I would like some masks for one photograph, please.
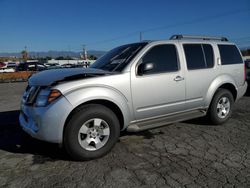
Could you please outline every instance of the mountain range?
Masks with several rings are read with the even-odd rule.
[[[41,57],[50,57],[55,58],[61,56],[65,57],[68,56],[78,58],[80,57],[80,53],[81,54],[84,52],[66,51],[42,51],[38,52],[32,51],[30,52],[29,53],[29,57],[36,57],[34,58]],[[0,57],[21,57],[21,52],[0,52]],[[90,50],[88,52],[88,56],[93,55],[98,58],[106,53],[106,51]],[[240,50],[245,51],[243,50],[250,49],[250,45],[249,47],[240,48]]]
[[[51,51],[43,52],[45,51],[37,52],[31,51],[30,53],[29,51],[29,56],[32,57],[46,57],[48,56],[54,58],[61,56],[65,57],[67,56],[79,58],[82,52],[66,51]],[[0,52],[0,57],[21,57],[21,53],[19,52],[12,52],[8,53]],[[93,55],[97,57],[98,58],[107,52],[104,51],[90,50],[88,52],[88,56]]]

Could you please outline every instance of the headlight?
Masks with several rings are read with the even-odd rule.
[[[62,95],[60,91],[55,89],[49,90],[51,89],[44,89],[42,90],[41,90],[37,97],[36,102],[36,106],[41,107],[43,107],[47,105]]]

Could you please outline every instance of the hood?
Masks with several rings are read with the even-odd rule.
[[[36,86],[45,86],[54,85],[60,82],[74,80],[81,79],[89,77],[93,77],[105,75],[109,74],[113,74],[112,72],[104,71],[99,69],[87,68],[65,68],[63,69],[58,69],[46,70],[32,75],[29,79],[29,85]]]

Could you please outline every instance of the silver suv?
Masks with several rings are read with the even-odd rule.
[[[244,95],[247,87],[244,64],[239,49],[225,38],[221,37],[191,36],[175,35],[168,40],[160,41],[146,41],[120,46],[110,51],[96,61],[91,67],[86,69],[82,68],[49,70],[35,74],[29,79],[29,83],[22,100],[20,118],[20,123],[23,129],[35,138],[63,145],[74,160],[86,160],[95,158],[105,155],[117,142],[120,132],[124,130],[135,132],[158,127],[171,123],[190,119],[205,116],[210,120],[211,124],[221,124],[227,121],[232,112],[233,104]]]

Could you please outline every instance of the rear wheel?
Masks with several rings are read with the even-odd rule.
[[[225,123],[229,118],[231,116],[233,104],[234,104],[234,99],[232,94],[229,90],[225,89],[218,89],[218,91],[216,92],[214,97],[210,105],[207,115],[211,122],[213,124],[217,125]]]
[[[64,134],[64,144],[67,151],[73,159],[78,160],[88,160],[100,157],[104,155],[110,151],[117,141],[119,137],[120,131],[120,127],[119,122],[116,116],[113,111],[103,105],[91,104],[82,107],[76,112],[72,116],[70,120],[66,126]]]

